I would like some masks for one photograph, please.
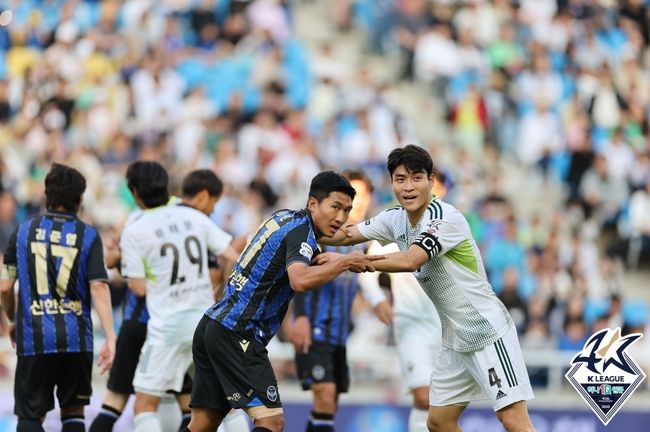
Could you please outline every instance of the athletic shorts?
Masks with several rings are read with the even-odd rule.
[[[168,393],[189,393],[188,379],[187,374],[192,375],[192,347],[191,342],[171,345],[153,345],[145,341],[140,356],[133,381],[133,386],[136,392],[161,397]]]
[[[417,388],[429,386],[435,359],[441,347],[441,328],[428,320],[418,320],[395,316],[394,332],[397,350],[399,355],[402,376],[404,385],[411,391]]]
[[[61,408],[67,408],[88,405],[92,394],[91,377],[93,358],[93,353],[89,352],[82,353],[67,353],[45,354],[30,356],[18,356],[15,374],[14,392],[15,402],[14,412],[19,418],[34,419],[39,419],[54,408],[54,387]]]
[[[297,353],[295,358],[298,371],[298,376],[301,382],[303,390],[309,390],[312,384],[317,383],[336,383],[337,393],[344,393],[348,391],[349,385],[349,372],[346,355],[346,348],[343,346],[338,346],[318,341],[313,341],[307,354]]]
[[[107,388],[113,392],[121,394],[134,394],[133,379],[143,345],[146,339],[147,327],[146,323],[140,323],[136,321],[124,321],[119,332],[116,344],[116,350],[113,365],[110,371]]]
[[[431,406],[445,406],[455,404],[464,404],[474,400],[490,400],[495,411],[519,401],[532,399],[534,397],[523,356],[518,340],[515,326],[510,326],[507,332],[497,341],[481,350],[472,352],[458,352],[442,347],[434,364],[434,368],[431,376],[429,402]]]
[[[204,315],[195,332],[193,346],[193,354],[195,369],[195,376],[190,406],[215,409],[224,417],[233,408],[244,409],[263,405],[268,408],[281,408],[282,406],[273,369],[268,358],[266,347],[252,338],[238,334],[224,327],[218,322]]]

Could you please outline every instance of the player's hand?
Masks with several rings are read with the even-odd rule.
[[[291,339],[295,349],[296,353],[301,353],[305,354],[308,352],[312,342],[311,337],[311,325],[307,316],[300,316],[295,319]]]
[[[8,327],[8,334],[13,348],[16,349],[16,325],[14,324],[9,324]]]
[[[352,237],[352,233],[351,228],[356,225],[354,224],[348,224],[343,226],[339,229],[344,233],[345,233],[346,237]]]
[[[354,251],[344,256],[347,261],[348,269],[353,272],[374,272],[375,270],[372,264],[372,261],[380,260],[385,258],[385,255],[367,255],[359,251]]]
[[[115,351],[115,347],[116,341],[114,336],[107,338],[102,347],[98,356],[97,366],[100,370],[100,373],[103,374],[111,368],[114,359]]]
[[[375,305],[374,312],[377,318],[383,323],[387,325],[392,324],[394,315],[393,310],[391,306],[387,300],[385,300]]]

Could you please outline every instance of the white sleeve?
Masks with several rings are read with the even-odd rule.
[[[144,266],[145,259],[138,250],[138,242],[135,238],[135,231],[127,229],[124,230],[120,239],[121,261],[121,272],[124,277],[137,278],[146,278],[145,264]]]
[[[210,219],[206,222],[208,227],[207,245],[210,252],[215,255],[219,255],[223,254],[227,247],[229,246],[233,239],[231,235],[227,233],[220,228],[214,223]]]
[[[359,274],[358,279],[359,287],[363,296],[370,304],[373,308],[381,302],[386,300],[386,297],[378,282],[379,272],[365,272]],[[372,242],[369,247],[367,253],[371,255],[375,253],[379,247],[378,242]]]
[[[396,210],[387,210],[374,217],[356,225],[362,236],[370,240],[376,240],[383,246],[395,242],[394,235],[391,225],[391,217],[390,212]]]
[[[428,222],[424,227],[421,232],[412,244],[420,247],[426,251],[430,258],[443,255],[457,246],[466,239],[465,234],[452,223],[446,220],[435,219]]]

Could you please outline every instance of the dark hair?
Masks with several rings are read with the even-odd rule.
[[[391,177],[398,166],[402,165],[410,172],[425,172],[429,177],[433,172],[433,163],[431,157],[427,151],[419,146],[411,145],[404,146],[406,147],[393,149],[387,158],[387,168],[391,176]]]
[[[191,172],[187,175],[185,177],[182,184],[182,195],[185,197],[193,197],[205,189],[211,197],[221,196],[223,189],[223,184],[219,177],[211,170],[207,169],[199,169]]]
[[[368,192],[372,193],[374,190],[373,184],[367,174],[361,171],[352,170],[348,170],[343,172],[343,176],[347,178],[350,182],[353,181],[359,181],[363,182],[366,186]]]
[[[354,199],[356,192],[347,179],[341,175],[332,171],[325,171],[318,174],[312,179],[309,192],[309,197],[314,197],[319,203],[328,196],[332,192],[341,192],[349,196]]]
[[[164,205],[169,201],[168,180],[168,174],[164,167],[157,162],[149,161],[137,161],[128,166],[126,175],[127,185],[132,194],[136,193],[147,209]]]
[[[51,168],[45,179],[45,186],[46,208],[49,211],[61,209],[68,212],[77,213],[80,206],[83,194],[86,188],[86,181],[83,175],[75,169],[65,165],[54,163]]]

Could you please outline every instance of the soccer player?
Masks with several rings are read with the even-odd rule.
[[[208,309],[196,329],[193,345],[193,353],[196,373],[192,391],[192,418],[188,430],[195,432],[214,431],[230,408],[243,408],[254,421],[254,432],[280,432],[285,425],[275,376],[265,347],[277,331],[286,313],[288,305],[294,293],[317,288],[347,270],[365,271],[370,263],[369,257],[358,251],[344,255],[330,254],[330,262],[321,266],[310,265],[314,255],[318,253],[317,239],[333,236],[347,221],[355,193],[349,181],[337,173],[326,171],[318,174],[312,180],[305,210],[279,210],[261,225],[238,259],[228,280],[223,299]]]
[[[385,259],[371,262],[375,270],[390,272],[412,272],[436,307],[441,319],[442,331],[442,347],[435,361],[430,384],[428,426],[430,431],[459,431],[458,419],[470,401],[487,397],[491,402],[498,418],[508,432],[535,431],[527,412],[526,400],[532,399],[533,395],[514,325],[506,309],[493,292],[487,279],[481,257],[466,220],[456,208],[431,195],[433,181],[433,165],[430,155],[420,147],[411,145],[391,151],[387,163],[394,193],[400,205],[388,209],[368,221],[347,228],[330,241],[335,244],[354,244],[374,239],[383,244],[395,242],[401,251],[385,255]],[[323,264],[330,260],[328,256],[316,257],[316,263]]]
[[[100,236],[95,228],[80,221],[77,216],[86,186],[85,178],[75,169],[54,163],[45,179],[46,213],[23,222],[12,235],[5,255],[0,289],[3,308],[11,325],[10,336],[18,354],[14,385],[15,405],[14,412],[18,417],[17,432],[43,431],[42,422],[47,412],[54,408],[53,392],[56,386],[64,432],[84,431],[84,406],[90,402],[93,353],[93,337],[91,317],[91,299],[107,338],[99,354],[98,365],[104,373],[112,365],[115,343],[110,296]],[[13,288],[17,279],[19,283],[17,298]]]
[[[111,432],[114,424],[121,415],[130,395],[134,393],[132,382],[142,347],[145,341],[149,317],[145,297],[138,296],[130,290],[126,294],[126,299],[122,324],[118,337],[114,366],[111,371],[107,385],[107,389],[100,412],[91,425],[90,432]],[[223,185],[219,178],[210,170],[197,170],[188,174],[183,180],[181,201],[176,196],[169,199],[163,204],[172,205],[179,204],[193,207],[207,215],[212,212],[213,203],[219,200],[223,190]],[[162,201],[164,197],[163,191],[168,189],[167,174],[162,166],[154,162],[137,161],[130,165],[126,174],[127,185],[133,194],[137,193],[141,197],[158,197]],[[181,424],[181,430],[189,421],[189,393],[191,388],[189,379],[180,395],[176,395],[184,418]],[[227,425],[234,429],[225,428],[229,432],[248,430],[246,420],[240,417],[241,412],[229,415]],[[144,209],[138,208],[129,215],[126,225],[140,218]],[[116,266],[120,266],[121,254],[117,248],[112,260]],[[208,266],[212,272],[212,259]],[[151,205],[160,203],[149,201]],[[142,198],[138,203],[143,204]]]
[[[191,348],[192,333],[206,306],[213,302],[213,292],[208,270],[208,251],[234,261],[238,254],[230,246],[232,237],[218,228],[205,214],[186,205],[167,206],[168,194],[166,188],[161,188],[150,196],[142,196],[134,189],[134,197],[140,206],[147,209],[141,217],[126,227],[121,237],[122,270],[130,289],[140,296],[145,295],[150,318],[147,324],[147,334],[139,359],[133,381],[136,397],[134,408],[135,414],[135,431],[154,432],[162,429],[156,413],[161,397],[168,392],[177,394],[183,391],[186,374],[192,363]],[[218,199],[205,192],[205,202],[194,201],[202,207],[212,208]],[[159,176],[167,177],[161,166]]]
[[[346,343],[351,325],[351,309],[357,290],[358,275],[346,272],[323,285],[320,289],[296,294],[294,301],[294,323],[292,339],[296,352],[296,361],[299,377],[304,390],[311,390],[313,395],[313,408],[306,428],[306,432],[325,432],[334,430],[334,417],[336,413],[339,394],[347,392],[349,385],[349,373],[346,355]],[[369,178],[363,172],[349,172],[344,174],[356,192],[349,220],[355,223],[364,220],[371,202],[372,186]],[[392,309],[381,292],[379,302],[373,306],[378,317],[388,325],[392,319]],[[323,249],[328,252],[346,253],[353,250],[364,250],[362,246],[340,247],[329,246]]]
[[[441,346],[441,325],[437,310],[420,286],[416,278],[410,273],[389,273],[392,296],[394,315],[393,329],[401,367],[403,383],[412,395],[412,406],[408,421],[408,432],[428,432],[427,421],[429,406],[429,385],[436,355]],[[378,281],[379,272],[360,274],[359,281],[364,288],[364,295],[379,297],[384,295]],[[445,178],[441,171],[434,170],[433,195],[443,199],[446,193]],[[399,251],[399,247],[394,243],[383,247],[374,240],[368,248],[368,254],[385,254]]]

